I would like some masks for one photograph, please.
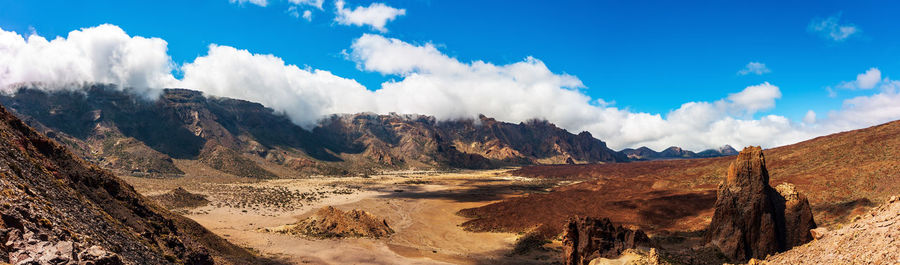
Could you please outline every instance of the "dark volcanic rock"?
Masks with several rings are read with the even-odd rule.
[[[283,113],[277,112],[258,103],[241,100],[206,96],[201,92],[184,89],[165,89],[158,99],[149,100],[111,85],[90,84],[83,87],[50,92],[24,86],[14,93],[0,95],[0,101],[31,126],[52,135],[82,157],[124,174],[149,175],[185,173],[175,165],[176,159],[194,160],[224,173],[244,177],[269,178],[277,175],[270,170],[283,166],[295,172],[277,171],[278,175],[292,175],[371,173],[379,169],[493,168],[507,165],[564,164],[570,159],[576,163],[618,162],[628,160],[625,156],[608,148],[605,143],[586,132],[574,134],[545,121],[531,121],[515,124],[484,117],[452,121],[439,121],[430,116],[397,114],[381,115],[368,113],[327,116],[311,130],[296,125]]]
[[[751,258],[764,258],[769,255],[809,241],[809,229],[815,227],[808,202],[791,187],[786,186],[782,188],[787,196],[783,196],[769,185],[769,175],[765,165],[765,159],[761,147],[748,147],[741,151],[729,167],[726,178],[719,186],[713,219],[707,232],[706,239],[727,257],[736,260],[747,260]]]
[[[624,250],[637,247],[637,246],[649,244],[649,239],[643,231],[639,230],[632,230],[619,226],[614,226],[608,218],[598,219],[587,217],[582,217],[578,218],[571,218],[565,228],[563,239],[563,244],[564,248],[563,252],[565,265],[587,265],[592,260],[596,258],[613,258],[619,256]]]
[[[210,253],[227,264],[245,264],[257,259],[251,253],[220,238],[193,221],[174,214],[151,203],[126,183],[112,174],[78,158],[64,147],[43,136],[0,106],[0,255],[0,263],[31,264],[183,264],[203,264],[202,260],[211,261]]]
[[[793,184],[784,183],[774,187],[782,199],[776,206],[783,208],[785,238],[784,243],[786,248],[801,245],[812,240],[813,238],[810,230],[816,228],[816,224],[813,219],[811,208],[805,195],[799,193]]]

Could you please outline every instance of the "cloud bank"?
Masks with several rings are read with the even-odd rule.
[[[775,108],[777,100],[782,97],[781,88],[768,82],[732,89],[718,100],[688,102],[666,113],[645,113],[617,107],[609,100],[590,98],[584,91],[586,87],[577,77],[553,71],[539,59],[531,57],[513,63],[500,65],[482,61],[464,62],[447,55],[430,43],[418,45],[374,34],[365,34],[353,41],[346,53],[359,69],[396,77],[375,89],[368,89],[353,79],[337,76],[326,70],[291,65],[275,55],[259,54],[228,46],[210,45],[206,54],[180,66],[174,65],[167,53],[167,43],[162,39],[130,36],[112,24],[71,31],[67,36],[50,40],[34,35],[27,37],[0,29],[0,84],[7,93],[18,83],[41,82],[48,89],[74,88],[71,84],[90,82],[112,83],[139,88],[151,98],[162,87],[182,87],[199,90],[211,95],[237,98],[258,102],[288,115],[292,121],[307,128],[314,126],[319,119],[332,113],[387,112],[427,114],[443,120],[476,118],[479,113],[513,123],[536,118],[548,120],[572,132],[588,131],[614,148],[647,146],[658,150],[672,145],[697,150],[729,144],[733,146],[759,145],[773,147],[839,131],[866,127],[900,118],[900,82],[885,78],[873,67],[850,82],[874,92],[870,95],[846,99],[841,107],[821,116],[809,110],[801,121],[792,121],[786,117],[764,113]],[[183,77],[177,80],[172,74],[173,70],[182,71]]]
[[[114,25],[104,24],[99,26],[72,31],[65,38],[59,37],[51,40],[35,35],[25,37],[14,32],[10,32],[0,29],[0,89],[9,89],[11,84],[29,82],[40,82],[49,89],[64,88],[68,85],[90,82],[112,83],[135,88],[145,93],[149,97],[155,96],[153,88],[163,87],[176,81],[171,73],[175,66],[167,52],[167,42],[158,38],[131,37],[120,28]]]

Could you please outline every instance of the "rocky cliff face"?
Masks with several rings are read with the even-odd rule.
[[[0,95],[0,101],[29,124],[52,138],[65,144],[82,157],[122,174],[151,174],[176,175],[185,173],[177,164],[178,159],[196,160],[226,175],[267,178],[284,175],[335,174],[362,173],[380,168],[387,169],[486,168],[508,165],[610,162],[626,161],[624,156],[607,148],[606,144],[587,133],[575,135],[546,122],[506,123],[483,117],[478,120],[439,122],[432,117],[417,115],[384,115],[366,114],[336,115],[325,119],[315,128],[307,130],[294,124],[285,116],[256,103],[233,99],[208,97],[199,92],[183,89],[167,89],[156,101],[148,101],[132,94],[102,85],[90,85],[82,89],[48,92],[24,88],[11,95]]]
[[[706,235],[707,240],[727,257],[736,260],[746,260],[752,258],[764,258],[769,255],[809,241],[809,229],[816,227],[807,200],[790,185],[779,186],[779,190],[773,189],[769,184],[769,175],[765,165],[765,158],[760,147],[749,147],[741,151],[729,167],[725,180],[719,185],[714,215]]]
[[[563,237],[563,246],[564,264],[569,265],[584,265],[591,264],[591,261],[597,258],[614,258],[619,256],[623,251],[640,246],[644,246],[648,245],[650,241],[646,234],[640,230],[632,230],[619,226],[613,225],[609,219],[605,218],[601,219],[597,219],[589,217],[582,217],[578,218],[571,218],[566,225]]]
[[[63,147],[33,130],[0,106],[0,202],[0,263],[7,262],[14,264],[192,264],[232,263],[243,264],[256,260],[250,253],[219,238],[192,221],[173,214],[149,202],[131,187],[108,172],[85,162]]]

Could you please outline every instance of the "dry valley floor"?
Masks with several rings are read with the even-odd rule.
[[[514,177],[501,170],[488,171],[468,171],[448,173],[420,172],[402,172],[364,177],[318,177],[299,179],[254,180],[245,178],[225,177],[190,177],[162,179],[123,177],[141,193],[152,197],[180,187],[192,193],[205,195],[209,202],[200,207],[174,209],[232,242],[257,251],[261,254],[297,264],[540,264],[555,262],[560,255],[557,249],[548,249],[524,255],[511,255],[514,245],[519,235],[512,233],[479,233],[465,231],[460,225],[468,219],[455,214],[461,209],[477,207],[510,197],[536,192],[543,192],[560,183],[546,180]],[[333,206],[342,210],[360,209],[384,219],[396,233],[386,238],[342,238],[322,239],[274,233],[270,232],[270,228],[296,223],[324,206]]]

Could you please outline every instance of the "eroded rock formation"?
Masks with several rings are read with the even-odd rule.
[[[325,238],[338,237],[364,237],[377,238],[389,236],[395,232],[387,223],[386,219],[380,219],[370,213],[360,210],[343,211],[330,206],[321,209],[311,216],[295,224],[283,226],[271,229],[272,232]]]
[[[739,153],[728,169],[726,179],[719,185],[715,207],[715,212],[706,236],[707,241],[717,247],[726,257],[736,260],[747,260],[751,258],[764,258],[768,255],[789,249],[794,246],[808,242],[811,238],[808,230],[815,227],[808,201],[789,184],[780,186],[778,190],[772,188],[769,184],[769,175],[765,165],[765,159],[761,147],[748,147]]]
[[[639,230],[633,230],[619,226],[614,226],[608,218],[598,219],[587,217],[581,217],[579,218],[571,218],[566,226],[563,238],[564,254],[564,264],[569,265],[587,265],[592,260],[596,258],[613,258],[619,256],[624,250],[636,247],[640,245],[649,244],[649,239],[643,231]]]

